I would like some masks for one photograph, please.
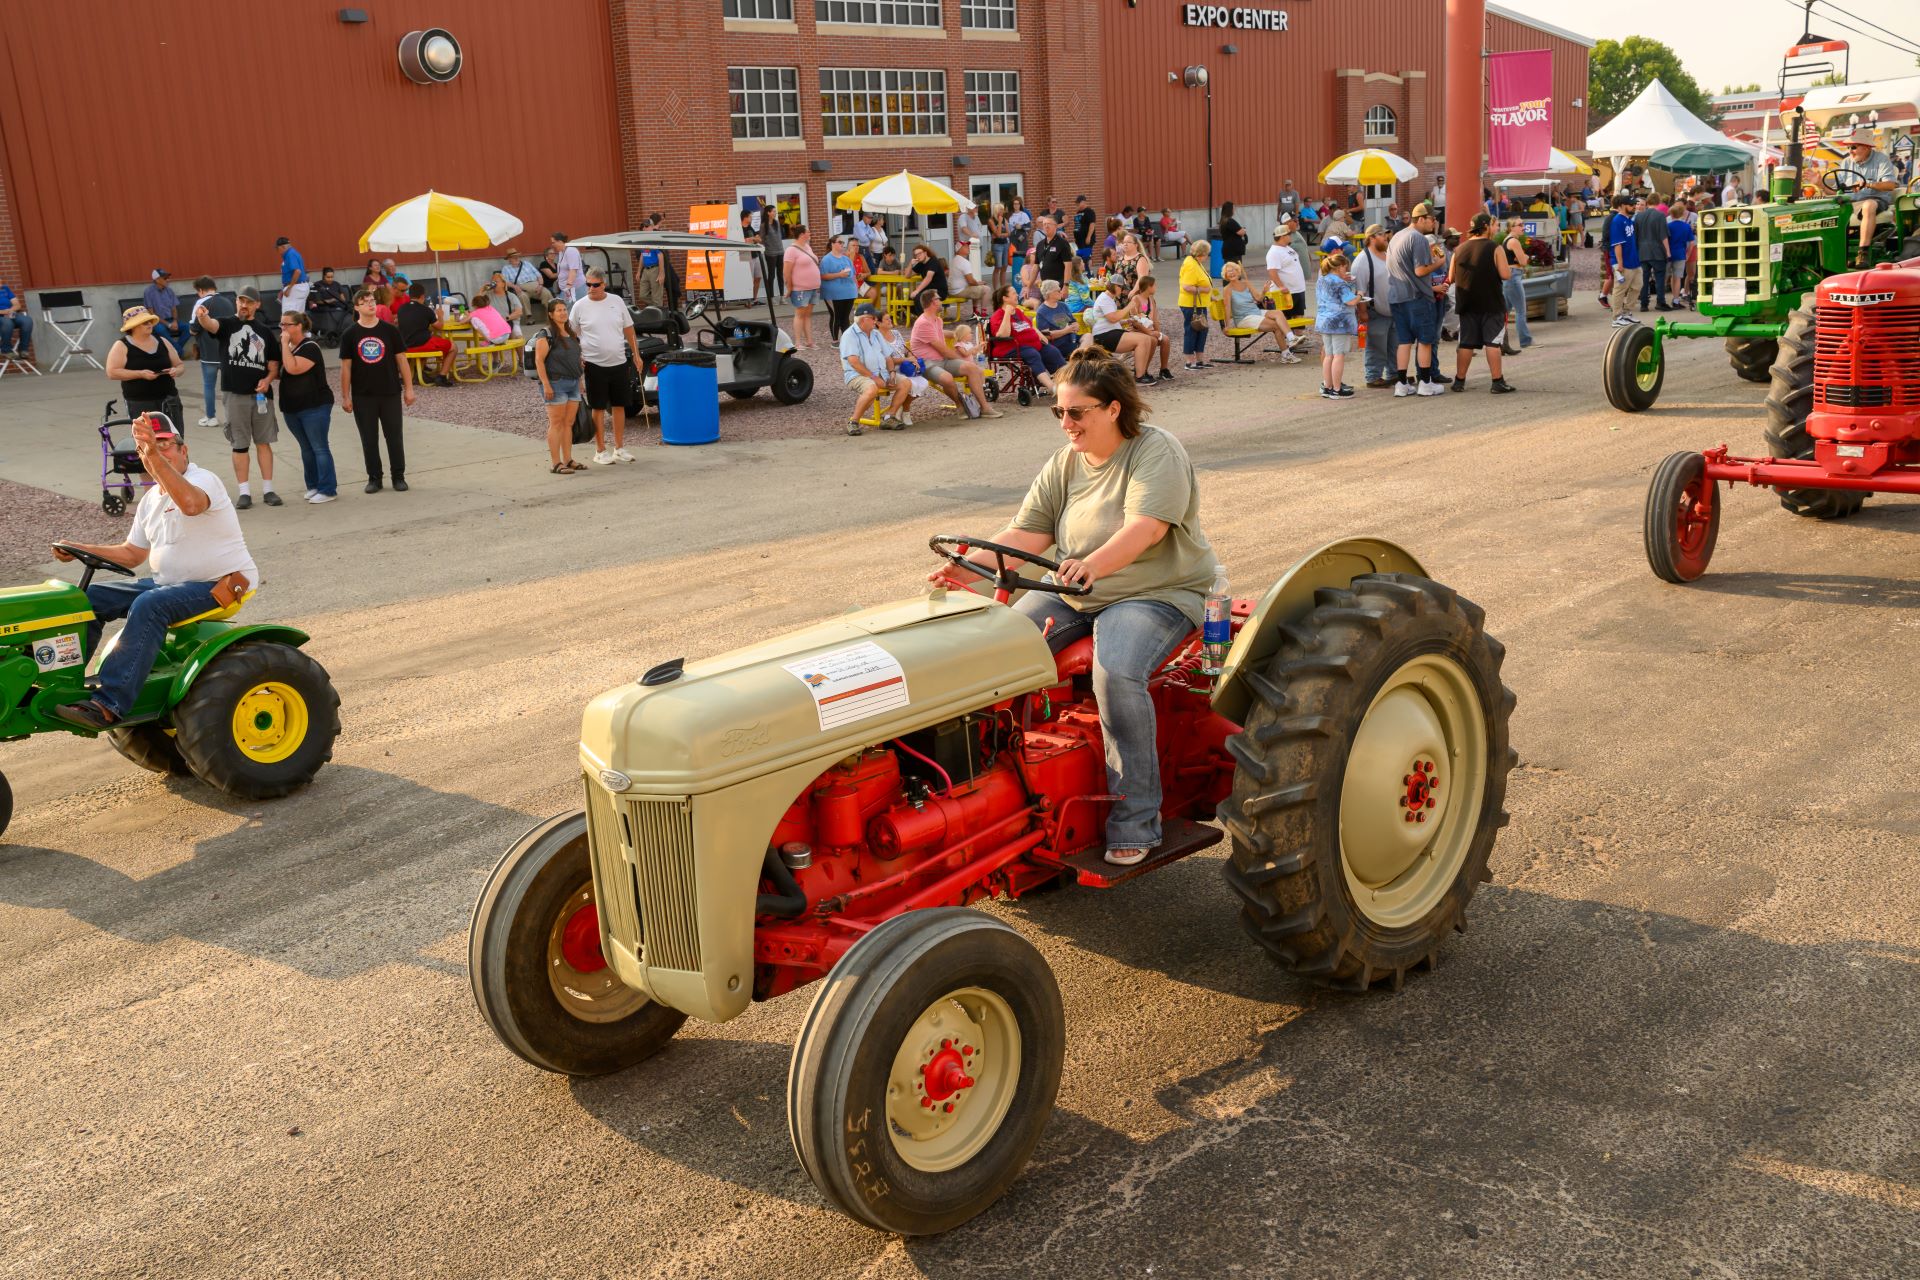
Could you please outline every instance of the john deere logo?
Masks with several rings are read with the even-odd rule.
[[[1838,305],[1859,307],[1875,305],[1893,300],[1895,295],[1892,291],[1868,293],[1850,293],[1832,292],[1825,297],[1828,302]]]

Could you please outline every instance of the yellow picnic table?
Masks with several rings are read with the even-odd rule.
[[[905,274],[882,273],[871,273],[866,277],[867,283],[881,285],[883,292],[883,302],[897,323],[904,323],[910,319],[910,308],[906,288],[914,278]]]

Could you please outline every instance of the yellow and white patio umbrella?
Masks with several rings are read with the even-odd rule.
[[[1365,148],[1347,153],[1335,159],[1319,172],[1318,179],[1322,184],[1353,185],[1389,185],[1407,182],[1419,177],[1419,170],[1404,158],[1376,148]]]
[[[360,253],[417,253],[482,249],[508,241],[525,230],[520,219],[496,207],[467,197],[448,195],[432,191],[392,206],[377,217],[359,239]]]
[[[835,202],[839,209],[902,216],[910,213],[933,214],[951,214],[974,204],[971,198],[938,181],[903,170],[862,184],[842,194]]]
[[[1567,174],[1592,175],[1595,171],[1592,165],[1559,148],[1550,148],[1550,161],[1543,172],[1551,174]]]

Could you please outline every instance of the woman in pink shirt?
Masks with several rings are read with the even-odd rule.
[[[794,228],[783,256],[783,273],[788,300],[794,308],[795,341],[800,348],[813,346],[812,313],[821,285],[821,273],[819,260],[810,247],[808,230],[803,224]]]

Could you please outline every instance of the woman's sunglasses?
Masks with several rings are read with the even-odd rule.
[[[1066,406],[1054,405],[1049,407],[1057,420],[1063,420],[1069,416],[1077,423],[1083,420],[1084,416],[1096,408],[1104,407],[1104,405],[1086,405]]]

